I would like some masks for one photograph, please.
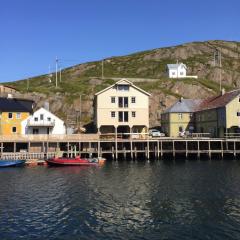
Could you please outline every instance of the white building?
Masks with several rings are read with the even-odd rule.
[[[178,64],[167,64],[167,76],[170,78],[175,78],[179,79],[180,78],[198,78],[198,76],[188,75],[187,74],[187,66],[185,64],[181,63],[176,63]]]
[[[168,77],[171,78],[184,78],[186,77],[186,73],[187,69],[186,65],[182,63],[178,63],[180,64],[167,64],[167,69]]]
[[[26,119],[21,122],[22,130],[22,134],[65,134],[66,132],[66,128],[64,122],[56,116],[47,110],[43,108],[40,108],[30,116]]]
[[[120,132],[125,133],[138,132],[140,133],[147,132],[149,127],[149,98],[150,94],[136,86],[132,83],[126,79],[123,79],[95,94],[95,124],[99,132],[104,133],[118,133]]]

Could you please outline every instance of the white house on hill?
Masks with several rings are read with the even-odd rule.
[[[185,64],[181,63],[176,63],[178,64],[167,64],[167,74],[169,78],[178,78],[176,79],[183,78],[199,78],[196,76],[191,76],[187,75],[187,66]]]
[[[187,69],[186,65],[182,63],[178,63],[180,64],[167,64],[168,77],[171,78],[184,78],[186,77],[186,73]]]
[[[140,88],[136,86],[131,82],[126,79],[123,79],[95,94],[95,124],[99,132],[104,133],[133,133],[143,133],[148,131],[149,125],[149,98],[150,94]]]
[[[36,111],[30,116],[26,119],[21,122],[22,130],[22,134],[65,134],[66,132],[66,128],[64,122],[59,118],[44,108],[41,108]]]

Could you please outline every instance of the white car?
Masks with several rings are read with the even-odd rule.
[[[150,129],[149,132],[149,136],[154,137],[165,137],[165,134],[160,132],[159,130],[155,129]]]

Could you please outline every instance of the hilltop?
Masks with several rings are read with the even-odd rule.
[[[150,115],[150,121],[151,125],[159,125],[160,115],[161,111],[168,107],[181,96],[185,98],[202,98],[217,94],[219,91],[220,70],[218,66],[214,66],[213,55],[215,50],[218,49],[222,52],[222,84],[226,90],[229,90],[240,87],[240,42],[220,41],[207,41],[203,42],[194,42],[181,45],[150,50],[119,57],[112,57],[104,60],[104,77],[102,80],[102,61],[98,61],[86,63],[67,68],[62,71],[62,80],[59,84],[58,88],[55,88],[55,78],[53,75],[51,84],[49,81],[49,76],[45,75],[34,77],[29,79],[29,89],[27,89],[27,79],[18,81],[5,83],[18,89],[24,97],[30,97],[37,101],[39,106],[43,105],[43,101],[49,101],[51,110],[66,121],[70,125],[76,125],[78,112],[80,108],[80,95],[82,95],[82,121],[86,124],[91,122],[93,115],[93,103],[94,93],[112,84],[120,78],[127,78],[138,86],[151,93]],[[176,63],[177,60],[186,64],[188,68],[188,75],[198,75],[200,79],[194,79],[172,80],[166,78],[165,74],[166,64],[171,63]]]

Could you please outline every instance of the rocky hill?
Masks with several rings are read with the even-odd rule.
[[[31,78],[28,84],[26,79],[5,84],[18,88],[22,96],[34,99],[37,103],[37,107],[42,106],[45,100],[50,103],[50,110],[66,121],[68,125],[76,125],[79,120],[79,111],[81,107],[81,119],[84,124],[91,123],[93,116],[93,103],[94,93],[112,84],[120,78],[127,78],[138,86],[151,93],[150,106],[150,122],[151,126],[155,126],[159,125],[160,117],[160,113],[174,102],[180,97],[189,98],[202,98],[219,93],[219,86],[220,74],[222,77],[222,84],[226,90],[229,90],[240,87],[240,42],[214,41],[207,41],[205,42],[194,42],[172,47],[161,48],[147,51],[140,52],[125,56],[113,57],[104,60],[104,76],[102,79],[102,61],[85,63],[62,70],[62,81],[55,88],[55,78],[54,74],[50,83],[48,74]],[[176,63],[177,61],[185,63],[188,68],[188,75],[198,75],[200,79],[193,79],[171,80],[165,77],[166,64],[171,63]],[[222,69],[218,66],[214,65],[214,52],[217,48],[222,54]],[[80,107],[80,97],[83,100]]]

